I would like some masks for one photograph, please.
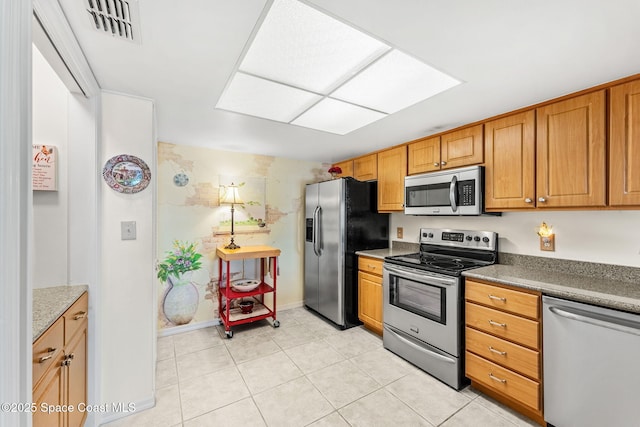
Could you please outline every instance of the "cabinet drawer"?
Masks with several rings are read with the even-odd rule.
[[[508,368],[535,380],[540,380],[540,356],[538,352],[484,333],[471,328],[466,328],[465,334],[466,350],[504,367]]]
[[[358,260],[358,268],[359,270],[377,275],[382,276],[382,269],[383,261],[378,259],[360,256]]]
[[[539,319],[539,310],[540,298],[538,295],[486,284],[473,281],[474,280],[466,280],[465,285],[465,299],[485,305],[501,310],[533,319]]]
[[[64,322],[60,317],[56,322],[45,331],[43,335],[39,337],[33,345],[32,375],[33,387],[37,384],[51,365],[58,359],[63,350],[64,340]]]
[[[537,350],[539,349],[539,323],[534,321],[500,311],[481,306],[466,301],[466,324],[472,327],[491,334]]]
[[[377,275],[374,275],[360,271],[359,274],[359,278],[361,278],[361,280],[365,280],[381,286],[383,281],[382,277]]]
[[[84,327],[85,325],[88,313],[88,293],[85,292],[63,315],[64,321],[64,345],[67,346],[77,331]]]
[[[467,351],[466,353],[466,373],[469,378],[480,383],[489,388],[499,392],[535,410],[539,410],[541,405],[540,390],[540,384],[516,373],[499,366]]]

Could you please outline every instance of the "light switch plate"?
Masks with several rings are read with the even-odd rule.
[[[122,221],[121,224],[121,240],[135,240],[136,238],[136,222],[134,221]]]

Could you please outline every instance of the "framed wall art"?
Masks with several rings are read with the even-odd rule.
[[[33,190],[46,191],[58,191],[57,166],[57,147],[50,145],[33,145],[33,151],[32,184]]]

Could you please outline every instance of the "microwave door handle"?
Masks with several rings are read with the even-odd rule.
[[[456,212],[458,209],[456,198],[457,188],[457,177],[453,176],[450,184],[449,195],[451,207],[453,212]]]

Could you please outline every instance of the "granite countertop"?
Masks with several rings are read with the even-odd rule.
[[[33,312],[32,317],[33,341],[40,337],[85,291],[88,291],[88,285],[66,285],[57,287],[39,288],[33,290]]]
[[[538,266],[532,265],[515,265],[496,264],[463,272],[464,276],[542,292],[543,294],[576,301],[640,314],[640,281],[628,281],[617,279],[613,277],[598,277],[594,275],[581,274],[550,270],[543,265]]]
[[[404,255],[416,252],[415,250],[400,249],[384,248],[386,249],[365,250],[356,252],[356,255],[363,256],[371,257],[372,258],[383,259],[388,256]]]
[[[407,255],[405,254],[415,253],[419,251],[419,244],[415,243],[397,241],[393,241],[391,248],[378,249],[357,251],[355,255],[371,257],[383,260],[385,257],[390,256]]]

